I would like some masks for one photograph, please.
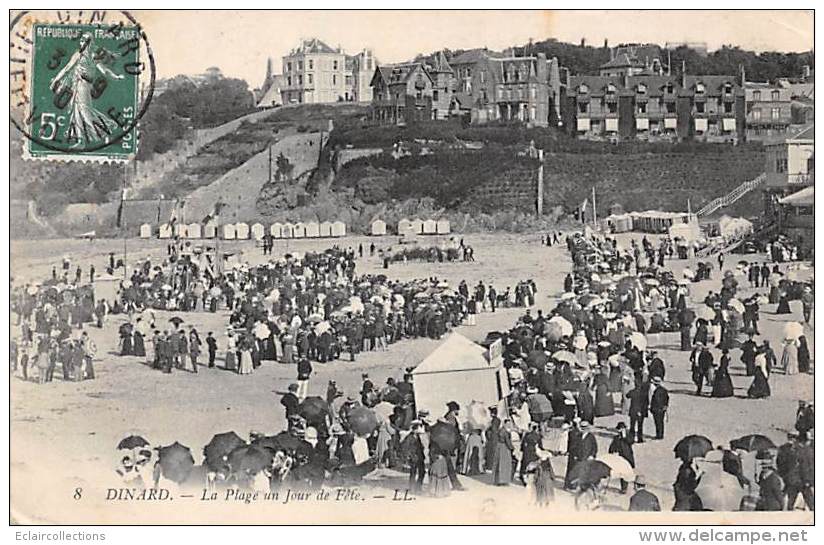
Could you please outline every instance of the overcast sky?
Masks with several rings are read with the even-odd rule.
[[[770,50],[788,52],[806,51],[813,48],[813,17],[811,11],[509,11],[394,11],[372,12],[363,11],[243,12],[217,11],[132,12],[144,27],[155,55],[159,77],[200,73],[210,66],[219,66],[225,75],[244,79],[254,88],[263,81],[267,57],[273,57],[276,73],[280,72],[280,57],[298,44],[301,37],[317,37],[334,47],[340,45],[350,54],[369,46],[381,62],[398,62],[443,48],[462,49],[485,46],[494,49],[550,38],[576,43],[585,37],[588,44],[602,45],[606,37],[612,45],[623,42],[642,42],[693,41],[706,42],[711,50],[729,44],[759,51]]]

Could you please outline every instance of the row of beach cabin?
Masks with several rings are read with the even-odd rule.
[[[449,234],[451,231],[450,222],[446,219],[435,220],[431,219],[424,220],[416,219],[411,220],[404,218],[397,223],[397,235],[441,234]],[[370,232],[374,236],[380,236],[387,235],[387,223],[379,219],[372,222]]]
[[[283,223],[277,222],[267,227],[259,222],[251,225],[242,222],[218,225],[214,223],[168,224],[161,224],[155,234],[152,224],[143,224],[140,228],[140,237],[146,239],[151,238],[156,235],[162,239],[170,239],[174,237],[190,239],[210,239],[219,238],[225,240],[262,240],[267,234],[276,239],[315,238],[338,238],[346,235],[346,226],[342,221],[331,222]]]

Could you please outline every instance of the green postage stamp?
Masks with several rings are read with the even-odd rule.
[[[30,70],[30,95],[26,151],[30,158],[81,160],[127,160],[135,155],[137,144],[137,124],[140,88],[139,29],[122,25],[80,24],[36,24],[32,28],[32,54]]]

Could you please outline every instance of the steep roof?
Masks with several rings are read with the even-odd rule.
[[[441,50],[434,56],[433,63],[431,69],[432,72],[437,73],[452,72],[453,70],[446,58],[445,54]]]
[[[703,83],[705,87],[705,96],[711,96],[716,97],[721,95],[725,84],[730,83],[733,87],[735,92],[740,92],[741,88],[737,81],[736,76],[728,75],[686,75],[684,78],[684,90],[687,92],[693,92],[697,83]]]
[[[814,129],[814,124],[810,124],[802,129],[791,137],[786,140],[789,141],[800,141],[805,140],[814,141],[815,134]]]
[[[455,372],[494,368],[486,359],[486,349],[457,333],[452,333],[446,340],[425,358],[413,371],[413,375]]]
[[[327,44],[317,38],[311,38],[303,40],[302,41],[298,51],[305,53],[337,53],[339,52]]]
[[[635,59],[631,58],[628,54],[624,53],[615,56],[614,58],[600,66],[600,69],[602,69],[632,67],[641,67],[645,66],[645,63],[636,58]]]
[[[378,66],[370,84],[374,84],[375,78],[379,76],[384,80],[387,85],[402,83],[406,83],[418,70],[426,76],[431,82],[432,78],[421,63],[405,63],[401,64],[394,64]]]

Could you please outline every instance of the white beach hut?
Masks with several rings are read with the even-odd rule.
[[[150,224],[146,223],[146,224],[141,224],[139,234],[140,232],[140,238],[146,239],[151,238],[152,234],[152,228]]]
[[[445,219],[441,219],[437,221],[437,228],[436,230],[438,234],[451,234],[451,228],[449,220]]]
[[[332,237],[332,226],[331,222],[325,221],[320,224],[320,237]]]
[[[387,234],[387,227],[386,222],[380,219],[376,219],[376,220],[372,222],[370,230],[372,236],[383,236]]]
[[[172,228],[169,224],[165,223],[159,226],[159,239],[168,239],[172,237],[173,232]]]
[[[234,224],[227,224],[222,226],[222,230],[221,235],[224,240],[232,240],[236,239],[236,229]]]
[[[318,222],[307,222],[306,225],[306,234],[305,232],[307,238],[318,238],[320,235],[320,227]]]
[[[344,237],[346,234],[346,224],[339,220],[332,223],[331,228],[331,235],[334,237]]]
[[[248,224],[241,222],[237,222],[235,225],[236,238],[239,240],[245,240],[249,238],[250,233]]]
[[[263,224],[259,223],[256,223],[251,226],[251,235],[254,240],[263,240],[265,233],[265,228]]]

